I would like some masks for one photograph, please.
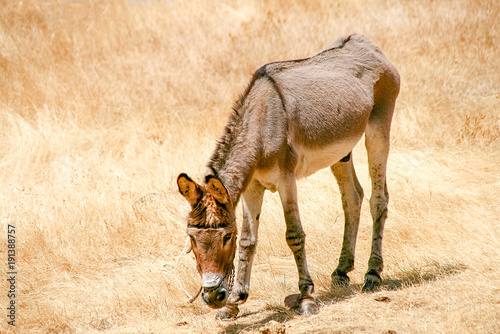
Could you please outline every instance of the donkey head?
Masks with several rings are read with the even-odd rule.
[[[224,186],[221,181],[212,175],[208,175],[205,180],[205,186],[199,185],[185,174],[180,174],[177,180],[180,193],[187,199],[191,206],[191,211],[187,218],[187,233],[191,240],[191,247],[196,259],[198,271],[202,277],[202,300],[212,308],[220,308],[224,306],[231,289],[233,269],[233,264],[236,248],[237,229],[233,205]]]

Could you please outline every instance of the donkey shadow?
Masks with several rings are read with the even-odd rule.
[[[220,334],[234,334],[239,333],[245,330],[258,330],[266,325],[272,321],[284,324],[296,316],[296,313],[290,309],[289,309],[284,306],[274,305],[268,306],[264,309],[273,312],[264,318],[260,320],[255,321],[241,322],[234,322],[228,325]],[[240,320],[260,313],[260,311],[255,311],[253,312],[245,313],[236,318]]]
[[[465,265],[458,262],[451,261],[446,263],[434,260],[429,260],[423,267],[415,267],[403,270],[399,270],[396,274],[384,276],[382,283],[378,291],[392,291],[399,290],[435,281],[444,277],[457,274],[467,269]],[[268,305],[264,310],[246,313],[236,317],[240,321],[231,323],[220,333],[227,334],[235,334],[247,330],[258,330],[273,321],[284,324],[298,315],[298,311],[297,307],[293,307],[289,308],[282,305]],[[324,291],[317,294],[316,300],[320,308],[341,302],[348,299],[353,298],[356,294],[361,293],[363,284],[351,284],[348,286],[333,285],[329,291]],[[254,316],[262,311],[272,311],[264,319],[254,320]],[[240,322],[247,317],[253,319],[246,322]],[[300,295],[292,295],[287,297],[292,299]]]

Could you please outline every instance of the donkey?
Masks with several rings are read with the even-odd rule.
[[[286,226],[286,240],[294,256],[298,271],[300,296],[296,305],[302,314],[315,314],[319,310],[313,295],[314,287],[306,262],[305,239],[298,208],[296,179],[308,176],[323,168],[330,167],[339,185],[345,219],[343,242],[338,264],[332,275],[332,285],[349,285],[348,272],[353,271],[355,249],[363,192],[354,170],[352,150],[364,133],[372,187],[370,206],[373,222],[372,246],[363,288],[364,292],[374,291],[381,283],[382,261],[382,236],[388,208],[388,192],[386,182],[386,170],[390,141],[390,125],[400,84],[399,72],[386,58],[377,46],[364,36],[354,34],[337,40],[333,45],[311,58],[268,63],[256,71],[247,87],[236,103],[223,133],[208,163],[204,184],[198,184],[185,174],[180,174],[177,180],[179,190],[193,208],[187,219],[187,231],[202,280],[202,298],[211,308],[222,308],[218,313],[219,318],[235,318],[239,311],[238,305],[246,302],[249,292],[252,263],[256,249],[260,214],[265,190],[278,191],[284,211]],[[234,271],[233,262],[236,250],[237,230],[234,211],[242,196],[243,219],[239,244],[239,262],[234,289],[232,285]]]

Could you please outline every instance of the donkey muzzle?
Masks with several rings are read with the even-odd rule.
[[[202,291],[201,295],[204,302],[210,307],[216,309],[223,307],[226,303],[229,293],[226,281],[224,275],[220,274],[210,273],[204,273],[202,276]]]

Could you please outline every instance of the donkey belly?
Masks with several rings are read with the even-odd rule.
[[[349,138],[329,144],[324,147],[312,148],[301,146],[295,147],[298,159],[296,168],[295,169],[295,174],[296,178],[306,177],[313,174],[319,170],[330,166],[336,163],[349,154],[360,139],[362,135]]]
[[[342,140],[321,147],[313,148],[297,145],[293,147],[297,155],[296,165],[294,171],[296,180],[313,174],[319,170],[330,166],[336,163],[349,154],[360,139],[362,134]],[[279,160],[274,160],[272,164],[256,170],[253,177],[267,189],[273,192],[277,191],[281,173]]]

